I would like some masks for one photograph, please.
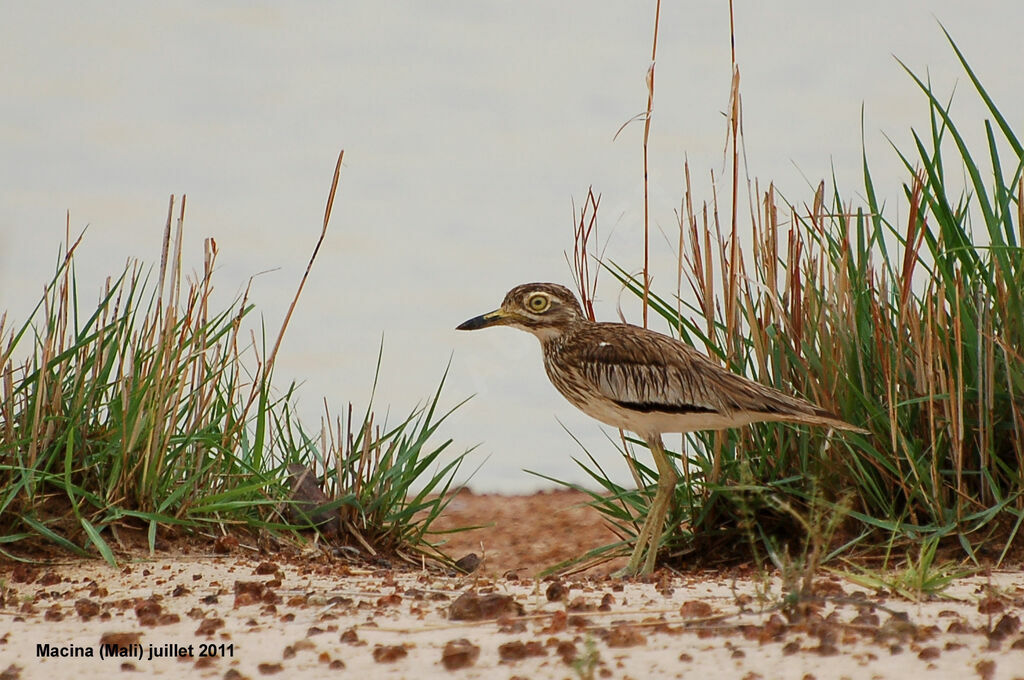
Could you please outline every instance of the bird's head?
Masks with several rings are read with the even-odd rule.
[[[499,308],[491,312],[470,319],[458,326],[457,330],[473,330],[500,325],[506,325],[516,327],[532,333],[542,340],[556,337],[572,326],[586,320],[581,308],[574,294],[567,287],[550,283],[530,283],[517,286],[508,292]]]

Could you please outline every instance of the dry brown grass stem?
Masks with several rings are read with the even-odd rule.
[[[649,147],[649,140],[653,108],[653,101],[655,89],[655,68],[657,52],[658,32],[660,17],[660,0],[656,4],[652,44],[651,61],[646,78],[646,82],[648,94],[646,112],[644,119],[643,146],[643,180],[644,226],[643,279],[642,318],[644,328],[648,326],[648,317],[650,286],[649,251],[649,176],[648,169]]]
[[[592,185],[588,191],[577,220],[575,204],[572,210],[575,218],[573,257],[569,263],[584,311],[592,322],[596,320],[593,303],[595,298],[598,276],[600,272],[602,256],[589,249],[591,238],[596,237],[596,229],[600,195],[594,196]],[[592,257],[598,265],[592,277],[590,271],[590,261]]]
[[[338,155],[325,210],[321,234],[318,239],[301,280],[283,321],[273,348],[266,362],[265,370],[268,375],[272,372],[277,353],[282,342],[288,325],[294,310],[327,232],[340,175],[344,154],[343,148]]]

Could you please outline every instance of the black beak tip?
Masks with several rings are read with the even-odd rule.
[[[456,330],[473,330],[481,328],[483,324],[483,317],[475,317],[462,323],[456,327]]]

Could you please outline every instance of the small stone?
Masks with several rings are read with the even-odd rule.
[[[609,647],[616,648],[623,648],[637,646],[646,644],[646,637],[634,628],[629,626],[614,626],[608,633],[604,640]]]
[[[978,605],[978,612],[984,614],[994,614],[1002,612],[1005,608],[1004,602],[998,598],[990,596],[981,600]]]
[[[238,547],[238,539],[228,535],[219,537],[214,543],[213,549],[216,554],[228,554]]]
[[[198,636],[212,636],[216,631],[225,626],[224,620],[220,618],[203,618],[195,633]]]
[[[693,619],[705,618],[713,614],[713,609],[710,604],[702,601],[691,600],[684,603],[680,609],[680,615],[686,618]]]
[[[85,598],[81,598],[76,601],[74,606],[77,613],[82,619],[87,621],[100,613],[100,608],[99,604],[91,600]]]
[[[38,584],[42,586],[49,586],[59,584],[62,580],[60,576],[53,571],[48,571],[43,574],[43,576],[39,579]]]
[[[142,634],[137,632],[109,632],[103,634],[100,639],[99,645],[114,645],[120,647],[126,647],[139,643]]]
[[[373,651],[373,657],[376,662],[381,663],[390,663],[407,656],[408,652],[404,645],[376,645]]]
[[[1002,616],[989,635],[993,638],[1002,639],[1007,637],[1017,632],[1021,627],[1020,619],[1016,615],[1007,614]]]
[[[497,593],[491,593],[480,595],[471,590],[459,596],[451,605],[449,611],[449,619],[472,621],[488,619],[496,619],[503,615],[508,614],[519,616],[523,614],[523,607],[510,596]]]
[[[270,675],[278,673],[283,670],[283,665],[279,663],[261,663],[256,667],[260,673],[266,675]]]
[[[550,584],[546,590],[546,597],[549,602],[554,602],[563,600],[567,594],[567,590],[563,584],[559,581],[555,581]]]
[[[580,596],[575,598],[567,604],[566,609],[570,612],[590,612],[596,610],[596,606],[590,602],[583,596]]]
[[[513,641],[499,646],[499,656],[502,662],[509,662],[516,661],[531,656],[542,656],[546,654],[541,644],[536,641],[530,641],[526,643],[519,641]]]
[[[876,613],[868,612],[862,612],[851,620],[850,624],[877,628],[880,624],[880,618]]]
[[[570,641],[560,641],[556,647],[556,653],[563,661],[566,665],[570,665],[577,659],[577,652],[575,644]]]
[[[476,553],[470,553],[457,560],[454,564],[458,569],[467,574],[474,572],[479,567],[481,560]]]
[[[475,663],[479,656],[481,648],[464,638],[448,641],[445,646],[442,652],[442,663],[447,670],[452,671],[471,666]]]
[[[813,594],[822,597],[841,597],[846,595],[846,594],[841,584],[835,581],[823,579],[819,579],[813,582],[812,589]]]

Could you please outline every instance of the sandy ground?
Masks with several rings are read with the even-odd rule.
[[[917,603],[881,594],[827,576],[817,582],[821,600],[788,613],[778,609],[779,583],[724,573],[660,574],[648,582],[620,582],[592,576],[541,582],[531,577],[539,563],[596,545],[592,532],[608,532],[592,512],[570,507],[580,499],[570,494],[546,494],[518,499],[469,495],[452,508],[453,522],[487,509],[498,525],[457,538],[487,555],[476,575],[456,576],[431,571],[357,567],[327,555],[258,554],[242,545],[226,555],[176,554],[136,560],[116,569],[95,561],[26,568],[0,563],[0,678],[109,677],[113,674],[237,679],[245,677],[496,678],[900,678],[921,674],[931,678],[1024,679],[1024,571],[997,572],[958,581],[943,599]]]
[[[456,559],[470,553],[478,555],[481,561],[476,573],[493,576],[514,574],[520,576],[535,576],[548,567],[579,556],[596,547],[614,542],[617,538],[598,512],[585,505],[589,498],[586,494],[565,490],[554,490],[526,495],[511,496],[462,492],[452,499],[444,513],[435,523],[436,530],[485,525],[479,529],[442,535],[445,552]],[[598,566],[587,573],[593,576],[603,576],[626,564],[625,558]]]

